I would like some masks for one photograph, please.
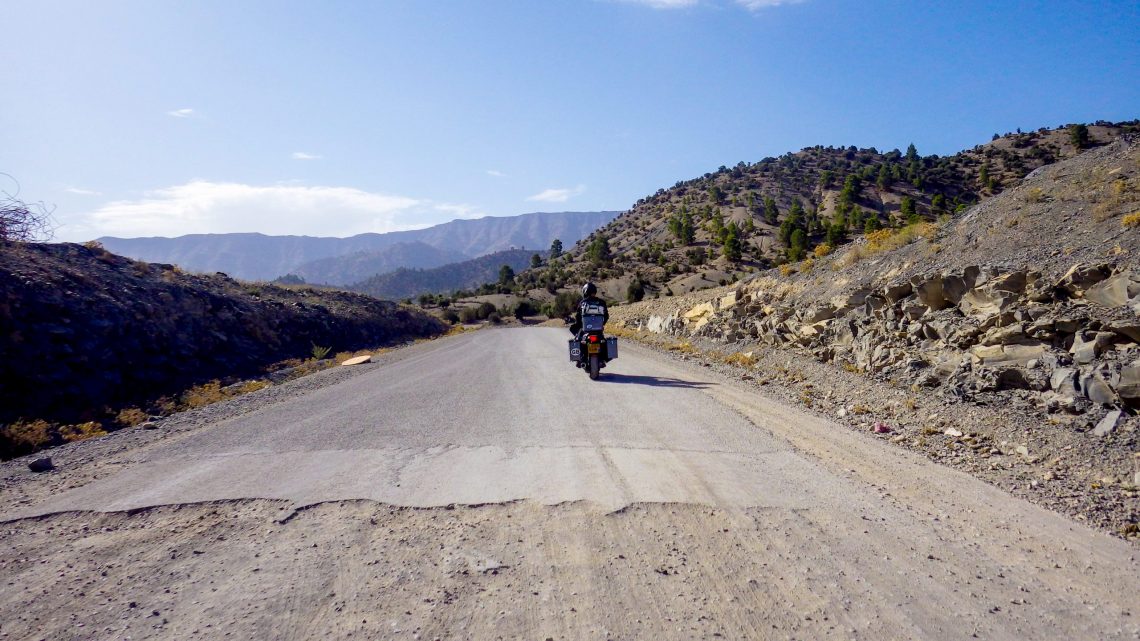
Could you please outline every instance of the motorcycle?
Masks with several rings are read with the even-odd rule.
[[[599,309],[597,314],[590,313],[591,309],[587,308],[583,314],[581,327],[571,326],[571,331],[576,337],[569,340],[569,351],[570,359],[577,367],[585,369],[591,380],[597,380],[600,376],[600,370],[605,367],[608,362],[618,358],[617,337],[604,337],[604,317]]]

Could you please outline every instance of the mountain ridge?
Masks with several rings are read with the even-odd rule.
[[[171,238],[163,237],[121,238],[108,236],[97,239],[109,251],[142,261],[175,264],[188,271],[206,273],[223,272],[233,277],[248,280],[270,280],[287,274],[305,263],[326,258],[380,250],[400,242],[422,242],[437,248],[473,257],[512,247],[546,249],[556,237],[568,246],[619,215],[618,211],[582,212],[536,212],[512,216],[488,216],[477,219],[459,219],[422,229],[382,233],[365,233],[345,238],[300,236],[276,236],[255,232],[224,234],[193,234]]]

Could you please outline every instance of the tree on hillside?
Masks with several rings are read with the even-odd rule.
[[[939,193],[934,195],[931,201],[931,210],[935,213],[943,213],[946,209],[945,195]]]
[[[777,224],[779,213],[774,199],[767,196],[764,199],[764,216],[766,221],[771,224]]]
[[[731,222],[725,229],[725,233],[722,243],[722,250],[724,257],[733,262],[739,261],[742,256],[742,244],[740,238],[740,230],[735,222]]]
[[[563,254],[563,245],[561,239],[554,239],[551,245],[550,252],[550,260],[554,260]]]
[[[795,229],[791,234],[788,251],[788,258],[792,261],[798,261],[802,259],[806,250],[806,235],[802,229]]]
[[[531,268],[536,268],[542,265],[542,260],[540,254],[535,254],[531,256],[530,264]]]
[[[1078,150],[1087,148],[1090,144],[1090,136],[1088,127],[1083,124],[1077,124],[1068,126],[1070,141]]]
[[[499,284],[504,285],[509,285],[514,281],[515,273],[513,269],[508,265],[502,265],[499,271]]]
[[[708,194],[710,198],[714,204],[719,204],[723,201],[724,194],[721,188],[717,185],[713,185],[708,188]]]
[[[680,214],[672,217],[668,220],[668,225],[671,232],[683,245],[691,244],[695,239],[695,231],[692,216],[686,207],[682,207]]]
[[[603,234],[598,234],[588,247],[587,252],[587,257],[593,265],[598,266],[607,264],[612,260],[612,256],[607,237]]]
[[[627,289],[627,302],[631,303],[640,301],[644,298],[645,292],[645,285],[640,276],[636,274],[630,283]]]
[[[880,190],[888,190],[892,180],[891,171],[887,163],[884,163],[880,165],[877,177],[877,185]]]
[[[916,146],[912,143],[908,145],[906,153],[906,158],[908,165],[913,163],[918,160],[918,156]]]
[[[910,223],[918,222],[921,220],[917,212],[914,199],[908,196],[904,196],[901,201],[900,209],[900,213],[903,219]]]
[[[851,205],[855,203],[859,196],[862,186],[859,177],[854,174],[848,174],[845,179],[844,186],[840,194],[840,202],[846,205]]]

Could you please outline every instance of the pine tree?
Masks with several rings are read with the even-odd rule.
[[[514,281],[515,273],[513,269],[508,265],[502,265],[499,272],[499,284],[504,285],[509,285]]]
[[[882,163],[880,167],[877,178],[877,184],[880,190],[887,191],[891,183],[891,173],[887,163]]]
[[[587,250],[587,256],[593,265],[598,266],[607,264],[611,261],[612,257],[608,242],[608,238],[603,234],[599,234],[589,246]]]
[[[806,236],[803,230],[797,228],[792,232],[789,243],[788,256],[791,261],[798,261],[802,259],[806,248]]]
[[[779,213],[774,199],[766,196],[764,199],[764,218],[771,224],[777,224]]]
[[[1088,127],[1083,124],[1077,124],[1068,126],[1070,141],[1078,150],[1086,149],[1090,144],[1090,136]]]
[[[901,216],[909,223],[919,222],[921,219],[918,214],[916,208],[915,201],[908,196],[904,196],[901,201],[900,212]]]
[[[563,251],[563,247],[562,243],[560,239],[555,239],[552,243],[550,250],[550,259],[552,260],[557,258],[562,255]]]
[[[740,232],[735,222],[731,222],[726,228],[722,248],[723,255],[729,260],[735,262],[740,260],[742,255],[742,247],[740,239]]]

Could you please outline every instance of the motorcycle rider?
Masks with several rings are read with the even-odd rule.
[[[608,322],[609,316],[608,307],[604,300],[597,296],[597,288],[595,284],[591,282],[587,282],[581,287],[582,297],[575,311],[574,322],[570,327],[570,330],[575,336],[580,338],[580,332],[582,328],[583,318],[583,314],[590,308],[596,309],[600,307],[603,313],[604,323]]]

